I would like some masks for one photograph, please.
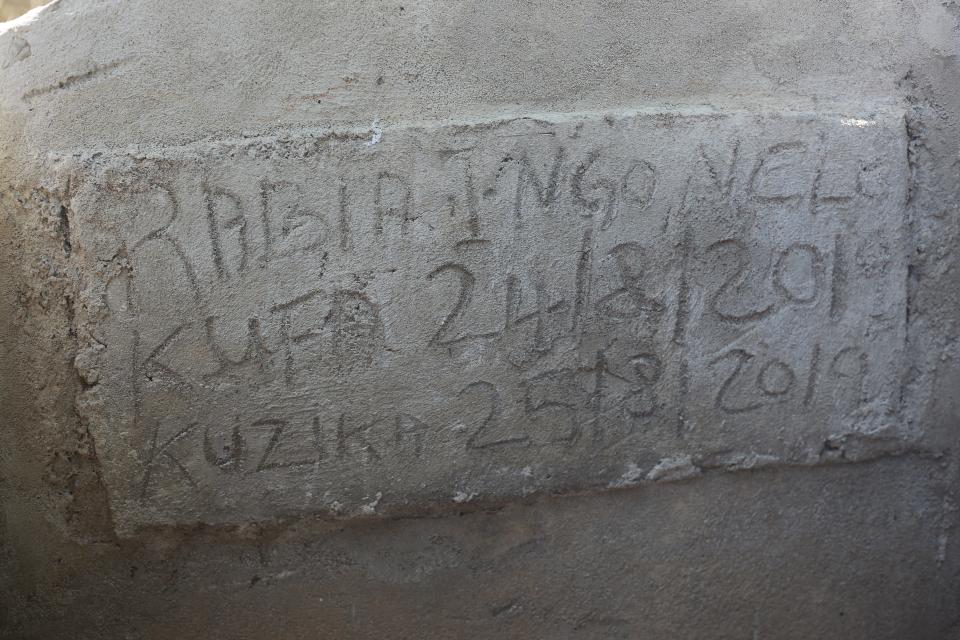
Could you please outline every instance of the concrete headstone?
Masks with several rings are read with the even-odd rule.
[[[846,431],[896,434],[903,361],[908,246],[905,240],[906,146],[902,113],[881,111],[869,115],[690,111],[665,113],[541,114],[501,120],[346,130],[303,130],[135,152],[90,152],[54,160],[71,184],[74,248],[82,250],[96,341],[80,358],[82,373],[97,390],[86,407],[119,525],[240,521],[314,511],[343,515],[416,510],[425,504],[624,486],[712,466],[818,461],[830,436]]]

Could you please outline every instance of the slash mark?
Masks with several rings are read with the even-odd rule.
[[[22,97],[25,101],[51,92],[63,89],[85,82],[102,73],[113,70],[125,62],[127,60],[119,60],[109,63],[96,65],[90,69],[82,73],[70,75],[57,82],[52,84],[34,88],[26,92]]]

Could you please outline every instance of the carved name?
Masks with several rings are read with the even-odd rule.
[[[815,455],[833,432],[897,429],[906,301],[905,142],[901,118],[887,112],[864,119],[808,114],[679,114],[563,115],[458,125],[388,128],[377,139],[361,133],[312,132],[194,144],[143,153],[88,154],[75,163],[73,208],[80,219],[78,239],[99,307],[93,320],[99,344],[92,426],[120,527],[196,521],[219,522],[320,511],[349,513],[451,500],[453,496],[502,497],[616,484],[629,469],[651,469],[663,458],[737,452],[796,461]]]

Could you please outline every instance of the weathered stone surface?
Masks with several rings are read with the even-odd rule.
[[[905,238],[906,138],[901,114],[882,111],[868,118],[810,114],[692,113],[534,116],[491,122],[291,133],[124,153],[88,153],[62,160],[71,182],[72,249],[83,254],[96,340],[79,361],[89,384],[86,407],[119,525],[236,521],[313,511],[365,514],[446,502],[634,484],[662,477],[664,465],[748,465],[821,460],[825,443],[846,433],[897,438],[903,355],[908,247]]]

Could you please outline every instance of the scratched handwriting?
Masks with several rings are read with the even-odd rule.
[[[107,158],[81,172],[76,205],[95,230],[77,240],[101,276],[104,416],[135,453],[137,485],[123,491],[134,501],[162,506],[178,491],[232,496],[231,505],[268,492],[281,503],[305,486],[313,500],[342,491],[360,500],[373,478],[394,476],[402,493],[417,496],[455,476],[493,483],[493,468],[553,468],[537,481],[542,487],[614,482],[624,462],[696,451],[751,451],[787,457],[818,448],[832,428],[879,427],[899,410],[896,383],[902,350],[905,268],[901,138],[891,126],[853,127],[840,117],[626,116],[552,121],[533,119],[385,133],[377,146],[335,136],[237,141],[138,160]],[[129,458],[118,451],[104,456],[120,478]],[[519,474],[507,491],[524,491],[530,475]]]

